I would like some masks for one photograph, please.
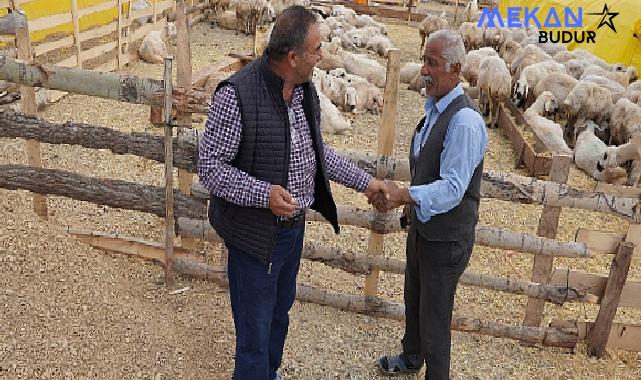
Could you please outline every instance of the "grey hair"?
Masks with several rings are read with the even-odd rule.
[[[463,66],[465,59],[465,47],[461,35],[457,31],[451,30],[439,30],[430,34],[426,42],[426,45],[434,41],[439,41],[443,43],[442,57],[446,60],[446,70],[449,72],[452,66],[457,63]]]

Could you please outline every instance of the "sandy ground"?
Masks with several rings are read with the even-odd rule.
[[[90,229],[161,241],[164,220],[146,214],[110,208],[57,197],[49,197],[49,221],[41,221],[33,213],[28,192],[0,190],[0,290],[0,379],[229,379],[232,372],[234,347],[233,324],[226,290],[209,283],[181,279],[177,286],[190,286],[189,292],[172,296],[163,284],[163,271],[158,266],[127,257],[108,254],[78,242],[64,233],[67,227]],[[380,379],[372,363],[381,355],[398,351],[403,328],[401,323],[354,314],[312,304],[296,303],[291,312],[291,324],[282,371],[286,379]],[[584,346],[573,350],[525,347],[514,341],[453,332],[452,379],[641,379],[641,354],[610,350],[608,358],[600,361],[586,356]],[[89,175],[114,178],[160,185],[163,178],[162,167],[139,158],[74,147],[42,145],[43,165]],[[85,122],[130,131],[153,131],[148,122],[148,107],[72,95],[49,107],[41,116],[49,120]],[[456,313],[517,325],[522,321],[526,298],[461,286],[458,291]],[[252,48],[250,38],[227,31],[211,30],[202,23],[193,29],[193,64],[196,71],[228,53]],[[531,233],[536,231],[541,208],[483,199],[480,223]],[[476,246],[470,267],[473,271],[516,278],[528,279],[533,258],[527,255]],[[362,293],[364,280],[319,264],[302,262],[300,282],[354,294]],[[571,242],[578,227],[623,232],[628,225],[615,218],[587,212],[563,210],[558,239]],[[376,152],[378,117],[367,115],[354,118],[354,129],[348,136],[326,136],[327,142],[338,148]],[[401,89],[395,155],[407,155],[407,143],[423,108],[420,95]],[[308,223],[307,238],[347,250],[366,252],[368,231],[346,226],[340,236],[334,235],[326,225]],[[513,168],[514,153],[509,143],[495,130],[490,130],[490,144],[485,161],[485,169],[526,174]],[[404,23],[388,22],[390,34],[402,51],[402,61],[418,60],[418,32]],[[598,308],[579,304],[569,304],[562,307],[547,305],[545,324],[556,318],[572,320],[593,320]],[[554,265],[599,273],[608,273],[609,256],[587,260],[556,260]],[[378,289],[381,297],[402,302],[402,276],[382,273]],[[22,141],[0,140],[0,163],[26,164]],[[337,203],[367,209],[364,197],[334,185]],[[386,236],[384,255],[404,258],[404,234]],[[138,62],[122,71],[160,79],[162,68]],[[582,173],[573,169],[570,184],[587,189],[595,184]],[[639,310],[619,309],[617,321],[640,322]],[[219,259],[216,247],[208,245],[202,251],[213,263]],[[634,264],[629,277],[640,277],[641,269]]]

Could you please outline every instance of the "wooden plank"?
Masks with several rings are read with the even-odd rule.
[[[28,23],[23,27],[16,28],[16,35],[17,55],[18,59],[22,60],[28,63],[33,63],[32,53],[29,28]],[[35,91],[34,87],[26,86],[20,86],[21,102],[21,112],[27,115],[37,115],[37,106],[35,96]],[[42,167],[41,155],[39,142],[32,140],[25,140],[25,153],[27,157],[27,161],[30,166],[37,167]],[[32,198],[34,211],[38,216],[44,220],[48,219],[47,199],[44,195],[32,193]]]
[[[613,322],[627,277],[635,245],[630,242],[623,242],[619,247],[618,251],[613,260],[599,311],[593,328],[588,340],[588,351],[591,356],[605,357],[606,351],[606,346]]]
[[[156,8],[156,12],[159,14],[163,12],[168,9],[172,9],[175,3],[174,1],[170,0],[164,0],[166,1],[161,1],[157,3]]]
[[[384,93],[384,100],[382,117],[378,132],[378,153],[382,155],[393,155],[394,140],[395,134],[395,127],[397,119],[397,113],[399,86],[400,64],[400,49],[393,49],[389,51],[387,66],[386,83]],[[374,232],[370,232],[368,247],[368,255],[383,255],[383,235]],[[376,296],[379,274],[380,270],[374,269],[365,277],[365,283],[364,292],[366,296]],[[377,177],[381,178],[381,173],[377,173]]]
[[[625,234],[592,230],[579,228],[575,237],[575,241],[586,244],[589,250],[602,254],[615,254],[617,251],[620,243],[625,240]]]
[[[191,88],[192,78],[191,47],[190,42],[190,31],[187,20],[186,7],[184,0],[178,0],[176,8],[176,21],[177,33],[176,40],[177,50],[176,54],[177,64],[176,74],[178,87],[187,88]],[[191,186],[193,182],[193,175],[185,170],[178,170],[178,187],[180,191],[186,194],[191,194]],[[180,112],[177,115],[177,121],[178,129],[177,133],[179,138],[192,127],[192,113]],[[188,249],[194,250],[198,248],[196,239],[185,237],[181,239],[182,246]]]
[[[91,29],[80,33],[79,38],[81,42],[83,42],[91,39],[96,38],[102,37],[110,34],[117,30],[117,20],[106,25]]]
[[[200,71],[192,75],[192,87],[203,87],[207,81],[210,76],[215,73],[221,72],[230,73],[239,70],[241,66],[241,61],[237,58],[228,56],[211,65],[206,67]]]
[[[155,25],[150,23],[143,26],[137,29],[136,30],[132,35],[130,43],[134,43],[133,42],[143,38],[148,33],[153,30],[156,30],[165,26],[166,21],[163,19],[158,21],[159,22]]]
[[[555,268],[548,284],[560,286],[567,286],[585,291],[598,297],[600,303],[604,294],[608,276],[604,274],[599,274],[589,273],[563,268]],[[623,288],[619,302],[619,307],[641,308],[641,280],[628,278]]]
[[[562,208],[553,206],[545,206],[542,212],[536,235],[552,239],[556,238],[559,218]],[[569,175],[569,168],[573,161],[572,156],[560,155],[555,155],[553,159],[552,166],[550,173],[550,180],[560,183],[566,183]],[[552,272],[553,261],[553,257],[535,256],[532,272],[531,281],[546,284]],[[528,298],[527,306],[523,325],[537,327],[541,324],[543,317],[545,302],[544,300],[533,298]]]
[[[55,66],[64,67],[75,67],[77,64],[77,57],[75,54],[71,56],[56,63],[54,63]]]
[[[596,186],[594,191],[598,192],[602,192],[613,195],[629,197],[641,197],[641,188],[636,188],[625,186],[610,184],[602,182],[597,182]]]
[[[90,15],[94,13],[105,11],[113,8],[117,6],[117,1],[115,0],[110,0],[88,7],[79,9],[79,17],[81,18]]]
[[[71,8],[73,23],[74,37],[76,48],[77,66],[82,69],[83,67],[83,61],[82,52],[79,34],[80,32],[78,11],[77,0],[71,0]]]
[[[173,261],[174,234],[175,232],[174,209],[173,180],[173,136],[172,115],[172,57],[164,57],[164,64],[163,84],[164,86],[163,127],[165,134],[164,140],[165,150],[165,173],[164,177],[165,187],[165,202],[166,207],[165,224],[165,278],[168,286],[173,286],[174,282]]]
[[[119,68],[125,66],[124,59],[124,51],[127,49],[124,49],[123,45],[125,42],[123,38],[123,17],[122,0],[117,0],[117,19],[116,23],[117,39],[117,53],[116,57],[117,61],[117,67]]]
[[[34,32],[48,29],[59,25],[73,22],[71,13],[66,13],[62,14],[57,14],[43,17],[28,21],[30,32]]]
[[[11,0],[0,0],[0,8],[12,8],[12,4]]]
[[[85,62],[98,57],[118,47],[118,43],[115,41],[112,42],[110,42],[100,45],[98,45],[88,50],[83,53],[83,60]]]
[[[614,349],[639,352],[641,349],[641,325],[620,323],[613,323],[608,339],[607,347]],[[594,322],[588,321],[572,321],[552,320],[550,327],[564,329],[568,328],[577,331],[580,342],[586,341],[589,336],[594,326]]]
[[[36,57],[47,53],[57,49],[62,48],[68,47],[73,45],[75,40],[73,36],[68,36],[61,39],[45,43],[40,44],[34,47],[33,48]]]

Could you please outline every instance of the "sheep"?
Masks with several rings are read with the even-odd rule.
[[[131,3],[131,7],[132,11],[139,11],[150,8],[153,5],[147,0],[133,0]],[[135,20],[139,25],[143,25],[148,23],[151,20],[152,16],[142,16],[135,19]]]
[[[342,57],[344,66],[347,72],[360,76],[379,87],[384,87],[386,79],[386,69],[379,63],[362,55],[355,54],[344,51]]]
[[[330,43],[328,50],[325,46],[321,45],[321,49],[322,59],[317,63],[316,67],[322,70],[331,70],[344,67],[342,56],[340,54],[341,50],[336,51],[337,54],[332,53],[330,50],[332,45]]]
[[[335,134],[342,134],[348,131],[352,128],[351,123],[349,122],[343,117],[338,109],[322,91],[317,91],[320,100],[321,120],[321,124],[320,126],[322,131]]]
[[[625,92],[624,96],[632,102],[640,106],[641,106],[641,81],[636,81],[631,84],[628,87]]]
[[[475,23],[469,22],[463,22],[459,27],[459,32],[461,35],[467,52],[483,47],[483,29],[478,27]]]
[[[509,30],[511,31],[510,40],[511,40],[519,44],[525,39],[528,37],[527,33],[524,29],[520,28],[514,28]]]
[[[479,103],[485,113],[489,113],[489,126],[493,125],[498,126],[498,108],[500,103],[505,99],[509,97],[511,89],[511,76],[504,61],[497,56],[484,57],[480,64],[478,82],[478,86],[480,91],[479,98]]]
[[[586,127],[577,137],[574,152],[574,160],[577,167],[581,169],[598,181],[619,184],[624,184],[627,180],[627,173],[625,169],[608,163],[609,156],[614,148],[607,147],[605,143],[595,135],[596,124],[591,120],[585,121]]]
[[[591,119],[595,121],[599,124],[608,119],[612,111],[612,95],[609,90],[591,82],[580,80],[569,93],[566,99],[563,103],[564,110],[567,115],[567,119],[566,134],[571,142],[575,141],[578,130],[575,125],[579,116],[584,119]]]
[[[318,21],[320,37],[321,41],[330,41],[330,39],[331,29],[328,24],[322,21]]]
[[[174,23],[169,22],[160,30],[155,30],[148,33],[143,39],[138,51],[140,58],[145,61],[151,63],[163,63],[163,59],[167,54],[167,47],[165,42],[168,38],[175,37],[177,33],[177,31]]]
[[[364,80],[356,80],[348,79],[348,85],[354,88],[357,94],[356,101],[356,107],[351,111],[355,113],[361,113],[367,111],[369,111],[374,114],[378,114],[382,111],[383,103],[383,93],[378,87]]]
[[[426,39],[432,33],[439,30],[444,29],[448,29],[449,24],[446,18],[446,13],[444,12],[439,16],[429,14],[422,20],[419,26],[419,33],[421,40],[420,50],[421,54],[422,54]]]
[[[484,47],[477,50],[473,50],[467,53],[465,58],[465,62],[462,68],[462,74],[465,80],[472,86],[476,86],[479,73],[479,66],[482,59],[488,56],[498,56],[497,52],[493,49],[489,47]]]
[[[508,39],[507,34],[508,32],[504,29],[497,27],[486,27],[484,31],[483,38],[485,46],[490,46],[498,51],[504,42]]]
[[[423,65],[419,63],[408,62],[401,68],[400,73],[400,82],[409,84],[417,75],[420,75],[420,71]]]
[[[540,96],[543,92],[548,91],[552,92],[557,100],[558,104],[563,104],[569,93],[578,82],[578,80],[567,74],[560,72],[553,72],[539,80],[533,90],[534,97]]]
[[[513,81],[516,81],[520,76],[523,69],[528,66],[537,63],[547,61],[551,61],[552,57],[546,53],[539,47],[536,45],[526,45],[523,49],[516,53],[512,62],[510,66],[510,70],[512,75]]]
[[[525,112],[524,116],[530,127],[551,153],[572,155],[572,151],[569,147],[564,139],[564,135],[563,130],[560,125],[542,116],[545,113],[553,112],[558,106],[556,100],[551,92],[544,92],[536,100]]]
[[[535,45],[539,47],[543,51],[551,56],[553,56],[562,52],[567,51],[567,49],[564,44],[547,42],[545,43],[540,43],[538,35],[533,35],[535,36],[530,36],[521,41],[521,45],[524,47],[528,45]]]
[[[587,67],[591,64],[589,62],[581,59],[571,59],[563,63],[563,64],[566,69],[567,73],[576,79],[581,79],[581,78],[586,67]]]
[[[385,35],[387,35],[387,31],[385,26],[383,23],[377,22],[370,16],[368,15],[357,15],[356,20],[356,25],[358,28],[362,28],[367,26],[371,26],[376,28],[380,34]]]
[[[509,66],[511,65],[515,57],[523,48],[516,41],[508,40],[503,44],[499,50],[499,55],[505,62]]]
[[[236,6],[236,19],[237,21],[236,34],[238,34],[238,30],[242,30],[244,34],[248,35],[251,34],[252,16],[252,0],[239,0]]]
[[[348,36],[356,46],[361,47],[365,47],[368,41],[373,37],[379,34],[377,29],[370,26],[368,26],[363,28],[355,29],[345,32]]]
[[[219,26],[225,28],[223,25],[221,16],[228,12],[231,5],[231,0],[212,0],[211,2],[213,6],[210,13],[208,17],[208,21],[210,22],[210,26],[213,27]],[[227,14],[225,21],[229,21],[229,17]],[[234,29],[234,27],[232,26],[225,29]],[[235,22],[235,16],[234,19]]]
[[[218,27],[229,30],[237,30],[238,26],[235,10],[229,10],[222,12],[216,17],[216,21],[215,23]]]
[[[636,133],[641,132],[641,107],[633,103],[628,98],[621,98],[615,104],[610,117],[610,144],[621,144],[625,143]]]
[[[330,99],[332,103],[346,111],[349,112],[353,111],[357,105],[357,92],[352,86],[348,86],[348,82],[343,78],[334,77],[321,70],[314,69],[313,79],[314,84]]]
[[[386,37],[381,35],[372,36],[368,41],[366,45],[366,49],[374,51],[377,54],[385,58],[389,56],[389,51],[395,47],[393,43]]]
[[[594,75],[603,77],[619,83],[624,87],[630,85],[630,73],[627,71],[610,71],[605,69],[600,66],[596,65],[588,65],[584,70],[582,76]]]
[[[479,13],[478,0],[472,0],[468,2],[463,11],[461,20],[467,22],[478,22],[480,15]]]
[[[355,11],[342,5],[333,5],[331,8],[331,16],[335,17],[341,21],[347,22],[352,25],[356,25],[356,18],[357,16]]]
[[[420,73],[414,77],[409,83],[408,86],[408,90],[417,92],[422,93],[425,87],[425,83],[422,76],[421,77]]]
[[[610,151],[607,158],[606,165],[608,167],[617,167],[623,165],[629,161],[639,162],[641,159],[641,130],[635,134],[625,143],[618,146],[609,148]],[[633,187],[638,187],[641,176],[637,169],[634,174],[636,179],[633,184]]]
[[[592,75],[583,75],[580,81],[586,81],[594,83],[610,91],[613,103],[616,103],[620,98],[624,96],[626,89],[619,83],[604,77]]]
[[[560,63],[553,61],[545,61],[530,65],[523,69],[519,78],[515,83],[514,101],[517,106],[525,104],[528,97],[528,92],[533,89],[541,79],[553,72],[558,72],[566,74],[565,67]]]

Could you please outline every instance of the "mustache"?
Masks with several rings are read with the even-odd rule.
[[[429,75],[422,75],[421,77],[423,81],[426,86],[430,86],[434,84],[434,82],[433,78]]]

